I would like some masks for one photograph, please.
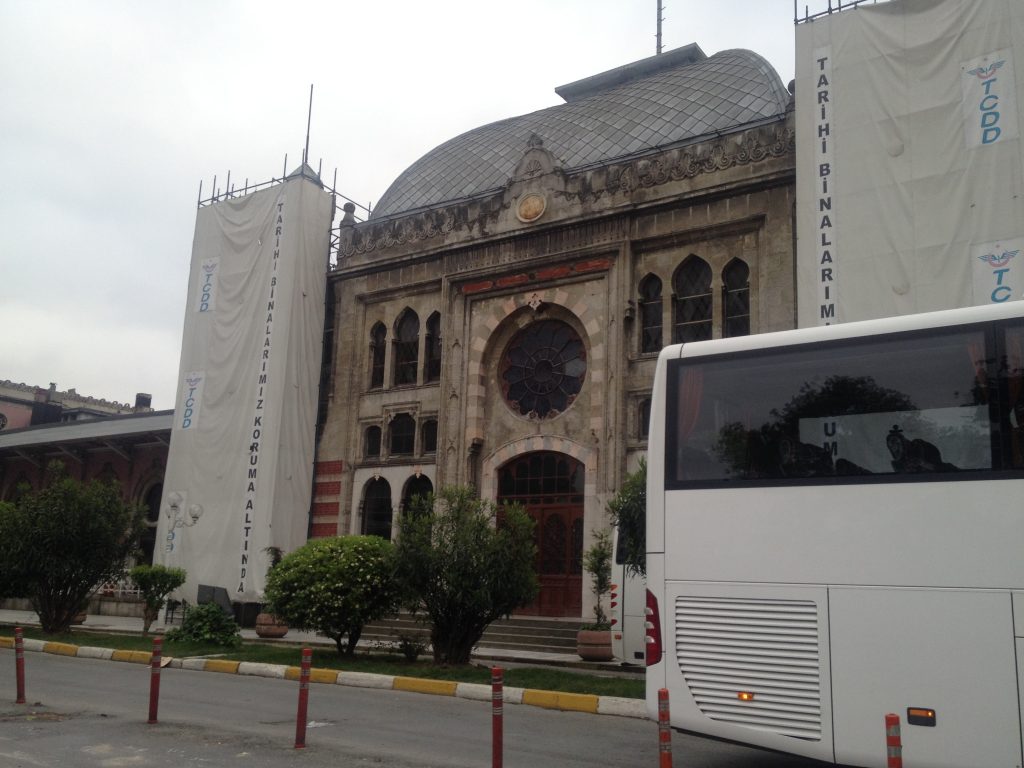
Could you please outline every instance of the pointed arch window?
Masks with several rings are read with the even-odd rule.
[[[723,336],[728,337],[750,335],[750,307],[749,268],[745,262],[740,259],[732,259],[723,271]]]
[[[410,455],[414,452],[415,440],[415,421],[411,415],[402,413],[395,416],[390,423],[390,430],[389,452],[393,455]]]
[[[424,381],[429,382],[439,381],[441,373],[441,350],[440,315],[437,311],[428,316],[426,323],[425,356],[424,365]]]
[[[433,492],[433,484],[429,478],[421,474],[410,479],[406,485],[401,508],[403,514],[408,514],[415,508],[422,509],[421,505]],[[422,501],[417,502],[418,499]]]
[[[384,383],[385,360],[387,329],[383,323],[377,322],[371,330],[370,337],[370,389],[382,388]]]
[[[641,353],[659,352],[662,347],[662,281],[657,275],[649,274],[640,281],[639,288],[639,303],[641,346]]]
[[[394,349],[395,353],[394,376],[394,386],[411,385],[417,384],[418,347],[419,341],[419,319],[415,312],[410,309],[406,309],[399,318],[396,324]]]
[[[678,268],[673,279],[673,341],[676,343],[712,339],[712,297],[711,286],[712,272],[709,264],[692,253]]]

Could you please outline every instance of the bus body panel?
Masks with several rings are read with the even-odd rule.
[[[667,580],[662,607],[665,648],[665,678],[671,697],[671,719],[674,727],[830,762],[834,760],[830,707],[829,640],[826,588],[801,585],[758,585],[677,581]],[[742,637],[750,646],[737,646],[736,623],[746,616],[765,612],[760,631],[744,630]],[[798,627],[787,633],[787,615],[791,606],[804,608]],[[738,697],[745,692],[755,694],[747,703]]]
[[[1017,680],[1012,673],[1016,666],[1011,595],[1005,591],[983,591],[832,587],[829,592],[836,762],[852,765],[885,765],[879,758],[884,714],[900,714],[905,761],[912,766],[969,766],[983,768],[1022,765]],[[934,726],[908,724],[907,708],[929,709],[935,712]]]
[[[667,513],[664,517],[665,538],[674,544],[666,559],[666,579],[753,582],[1024,589],[1024,558],[1021,554],[1024,530],[1024,480],[935,482],[895,485],[825,486],[776,488],[708,489],[663,492]],[[967,541],[974,556],[963,557]],[[855,504],[842,500],[855,496]]]

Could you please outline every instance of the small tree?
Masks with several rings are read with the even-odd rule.
[[[164,607],[168,595],[184,583],[186,579],[186,571],[182,569],[157,565],[137,565],[130,571],[129,576],[139,589],[144,601],[144,621],[143,634],[147,634],[153,622],[158,618],[160,610]]]
[[[389,542],[377,536],[342,536],[313,540],[285,556],[268,574],[265,595],[270,611],[296,629],[319,632],[334,640],[339,654],[352,655],[365,624],[395,611],[398,604],[398,594],[394,578],[393,546]]]
[[[620,489],[608,504],[609,512],[613,523],[618,529],[619,536],[618,545],[629,574],[646,576],[646,495],[647,467],[645,459],[641,459],[637,470],[627,475]]]
[[[602,596],[610,590],[611,582],[611,570],[612,544],[610,532],[606,530],[594,532],[594,544],[584,553],[583,562],[583,568],[592,578],[592,591],[596,598],[595,611],[595,623],[584,628],[595,630],[611,630],[611,625],[602,605]]]
[[[409,608],[426,614],[431,624],[431,640],[435,663],[454,664],[468,663],[471,653],[489,624],[533,600],[538,588],[534,565],[533,521],[520,506],[504,507],[500,522],[494,506],[477,498],[472,488],[450,487],[441,490],[436,498],[437,514],[433,514],[435,497],[415,501],[411,513],[403,522],[396,550],[398,577]]]
[[[44,632],[50,634],[67,632],[75,616],[86,604],[97,585],[123,576],[126,559],[134,553],[144,524],[141,509],[124,501],[117,483],[96,481],[85,484],[70,478],[62,464],[54,462],[47,468],[44,488],[23,494],[17,502],[0,510],[0,562],[7,563],[16,575],[24,595],[30,598]]]

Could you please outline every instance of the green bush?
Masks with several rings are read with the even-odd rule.
[[[534,566],[533,521],[520,505],[503,508],[500,523],[495,506],[479,499],[470,487],[450,487],[441,490],[437,497],[437,511],[434,515],[435,497],[414,500],[412,512],[403,521],[399,540],[396,546],[397,573],[408,607],[415,612],[421,611],[429,617],[434,660],[438,664],[467,664],[473,650],[489,624],[534,600],[538,586]]]
[[[606,530],[594,532],[594,543],[583,555],[583,569],[592,577],[592,591],[596,598],[595,609],[595,622],[583,628],[592,630],[611,630],[611,625],[602,605],[602,596],[611,589],[611,570],[612,548],[611,533]]]
[[[144,525],[141,508],[124,501],[118,483],[97,481],[83,483],[70,477],[61,462],[52,462],[47,468],[43,488],[26,492],[13,504],[0,505],[0,567],[7,575],[0,575],[0,588],[4,581],[14,581],[14,588],[30,599],[45,633],[65,633],[98,584],[120,578],[128,557],[135,553],[139,536]]]
[[[292,627],[301,630],[318,632],[334,640],[339,654],[352,655],[365,624],[397,611],[398,593],[394,577],[394,556],[392,544],[377,536],[340,536],[313,540],[285,556],[268,574],[265,597],[269,611]]]
[[[160,611],[165,604],[167,596],[186,581],[186,570],[158,565],[137,565],[128,573],[131,579],[141,591],[145,605],[143,634],[147,634],[153,621],[157,619]]]
[[[620,489],[608,504],[610,516],[619,533],[618,547],[623,554],[623,560],[630,575],[646,576],[646,492],[647,470],[646,459],[641,459],[638,469],[626,477]]]
[[[181,627],[172,630],[165,635],[168,641],[190,641],[198,643],[207,643],[231,648],[238,647],[242,640],[238,624],[217,605],[211,602],[191,607],[185,612]]]

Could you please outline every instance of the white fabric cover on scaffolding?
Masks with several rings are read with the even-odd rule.
[[[179,595],[195,601],[199,584],[225,588],[233,601],[258,601],[263,593],[268,560],[265,548],[273,546],[288,552],[305,543],[311,496],[318,389],[324,324],[324,304],[333,198],[312,180],[294,175],[286,181],[242,197],[229,199],[198,209],[184,327],[174,423],[164,485],[155,561],[186,569],[188,578]]]
[[[886,3],[866,4],[798,24],[796,44],[798,295],[798,324],[802,327],[1024,298],[1024,160],[1020,136],[1024,94],[1024,4],[1017,0],[895,0]]]

